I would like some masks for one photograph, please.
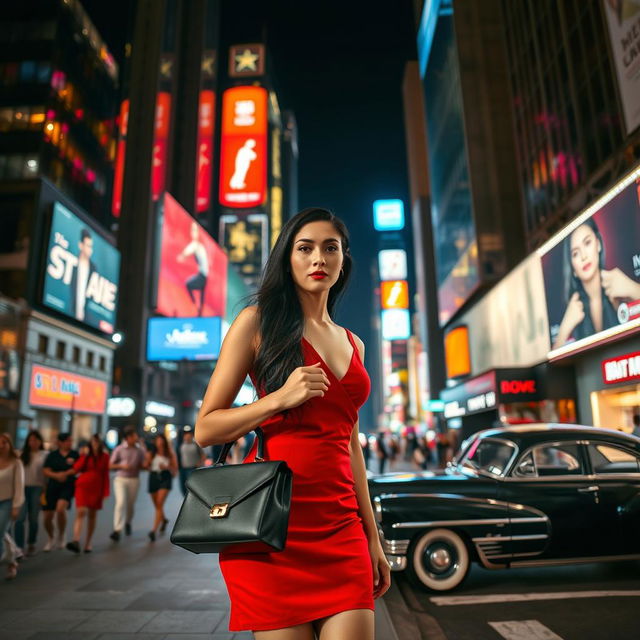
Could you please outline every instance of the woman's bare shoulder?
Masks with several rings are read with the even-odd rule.
[[[358,348],[359,353],[362,359],[364,356],[365,350],[365,346],[362,340],[352,331],[350,331],[350,332],[354,339],[355,343]]]
[[[229,331],[230,336],[233,341],[238,341],[254,345],[254,348],[259,342],[259,330],[260,326],[259,317],[259,311],[257,305],[249,305],[242,310],[235,319],[232,324]]]

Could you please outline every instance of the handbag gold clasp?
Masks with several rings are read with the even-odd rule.
[[[211,507],[210,512],[210,518],[214,519],[215,518],[221,518],[226,516],[228,511],[229,503],[223,503],[215,504]]]

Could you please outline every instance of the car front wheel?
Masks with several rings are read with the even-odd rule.
[[[460,536],[453,531],[441,528],[429,531],[418,537],[412,545],[408,555],[409,563],[409,574],[412,579],[427,588],[436,591],[447,591],[455,588],[463,581],[467,574],[470,566],[470,559],[468,549]]]

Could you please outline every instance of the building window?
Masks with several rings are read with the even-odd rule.
[[[81,352],[80,348],[77,346],[73,346],[72,357],[72,361],[77,364],[80,364],[80,360]]]
[[[46,355],[48,351],[49,337],[40,333],[38,336],[38,352]]]
[[[89,368],[94,366],[94,352],[90,351],[87,351],[86,364]]]
[[[99,359],[100,365],[100,367],[99,367],[101,371],[106,371],[107,369],[107,361],[105,356],[100,356],[100,361]]]
[[[66,347],[66,343],[63,341],[58,341],[56,347],[56,357],[59,359],[63,360],[65,357]]]

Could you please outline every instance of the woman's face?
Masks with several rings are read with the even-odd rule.
[[[572,232],[570,239],[570,247],[571,263],[573,272],[578,279],[583,282],[587,282],[597,274],[599,270],[599,265],[601,245],[592,228],[587,225],[582,225]]]
[[[295,235],[290,256],[291,273],[296,286],[308,292],[315,292],[328,291],[338,280],[344,259],[341,236],[331,222],[325,221],[314,221],[303,226]]]
[[[0,457],[5,457],[9,455],[10,451],[10,446],[8,440],[4,437],[0,437]]]
[[[29,450],[36,451],[40,449],[40,440],[34,435],[30,435],[28,441]]]

